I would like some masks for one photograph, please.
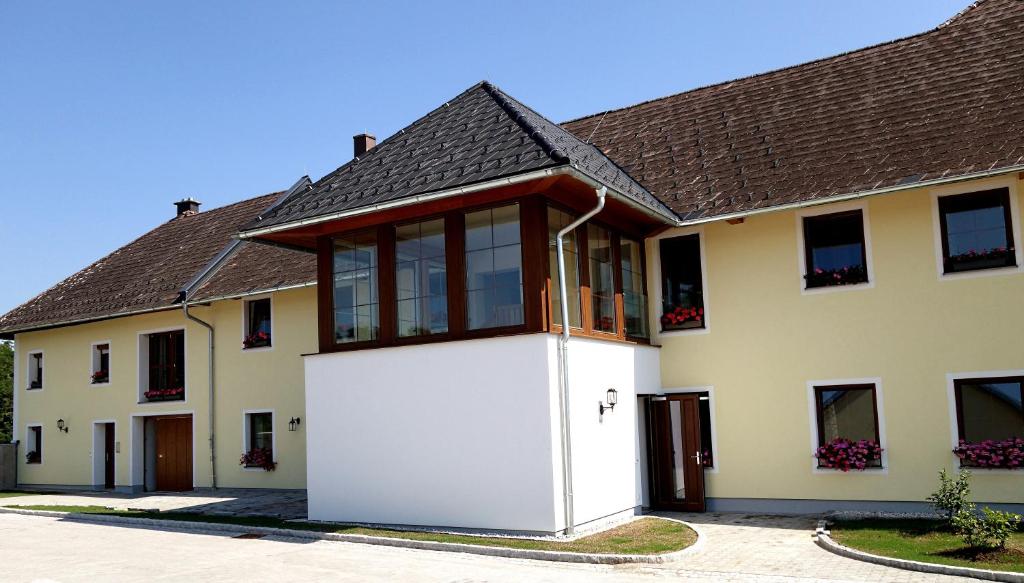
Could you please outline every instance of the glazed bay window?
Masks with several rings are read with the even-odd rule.
[[[644,269],[643,247],[642,243],[621,236],[620,245],[622,290],[625,322],[625,334],[630,337],[645,338],[649,337],[648,328],[647,300],[645,290],[646,279]]]
[[[955,452],[964,466],[985,468],[1024,469],[1024,377],[969,378],[954,379],[954,386],[959,445]]]
[[[334,339],[336,343],[349,343],[375,341],[379,334],[378,261],[377,235],[371,230],[337,237],[333,240],[333,319]]]
[[[183,330],[170,331],[141,335],[140,356],[146,367],[142,390],[146,402],[160,401],[185,400],[185,350],[184,345],[185,337]]]
[[[684,236],[662,239],[659,243],[661,272],[662,302],[660,321],[663,331],[692,329],[705,327],[704,299],[700,241],[700,234],[693,234]]]
[[[577,237],[579,227],[563,236],[563,252],[565,260],[565,275],[568,303],[568,311],[570,327],[577,328],[583,327],[581,319],[579,252]],[[556,241],[557,233],[575,220],[575,216],[555,208],[548,207],[547,212],[548,216],[549,248],[549,273],[551,285],[552,322],[556,325],[562,325],[561,300],[558,273],[558,262]]]
[[[522,252],[518,204],[465,213],[466,316],[468,330],[517,326],[524,323]]]
[[[873,453],[879,446],[880,438],[877,409],[876,388],[872,383],[862,385],[831,385],[814,387],[819,454],[824,450],[842,450],[848,447],[847,442],[854,445],[859,444]],[[881,457],[868,453],[865,467],[881,467]],[[838,465],[830,465],[826,457],[819,455],[819,467],[831,467],[839,469]]]
[[[399,337],[410,337],[448,332],[447,270],[444,219],[440,218],[431,220],[396,226],[396,264],[397,332]]]
[[[953,273],[1016,266],[1016,257],[1013,237],[1011,208],[1008,188],[1001,188],[993,190],[939,197],[938,201],[944,273]]]
[[[244,325],[245,335],[243,339],[243,349],[270,347],[272,343],[271,298],[263,298],[244,301],[244,314],[245,320]]]
[[[593,223],[587,223],[587,245],[589,261],[589,272],[593,329],[599,332],[616,333],[615,285],[615,266],[612,236],[608,230]]]
[[[806,273],[804,277],[807,289],[858,284],[868,282],[867,258],[862,210],[842,212],[803,217],[803,230]]]

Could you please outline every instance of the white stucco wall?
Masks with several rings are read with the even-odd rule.
[[[642,461],[638,441],[637,393],[650,393],[660,389],[660,368],[657,348],[582,338],[572,338],[569,344],[570,390],[575,523],[580,525],[641,506],[643,502]],[[615,388],[618,393],[618,403],[613,411],[607,411],[600,417],[598,403],[605,401],[608,388]],[[550,351],[557,350],[552,336]]]
[[[307,413],[309,515],[311,519],[553,532],[557,513],[552,438],[558,430],[551,427],[550,364],[554,362],[547,335],[541,334],[308,356],[305,360]]]

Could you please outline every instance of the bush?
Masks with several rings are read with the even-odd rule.
[[[968,546],[977,549],[984,549],[1005,548],[1007,542],[1010,537],[1017,529],[1021,521],[1021,516],[1012,513],[994,510],[985,506],[982,517],[971,511],[959,512],[952,520],[952,524]]]
[[[939,471],[940,485],[939,489],[927,498],[937,513],[944,515],[947,522],[955,528],[953,522],[956,517],[963,513],[974,515],[974,506],[968,499],[970,492],[969,480],[972,474],[967,470],[961,470],[955,481],[950,478],[945,469]]]

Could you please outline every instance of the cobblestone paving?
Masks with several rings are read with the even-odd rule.
[[[108,492],[76,492],[0,498],[0,506],[17,505],[54,505],[77,506],[94,505],[122,509],[139,509],[169,511],[175,510],[214,515],[257,516],[267,516],[287,519],[305,518],[307,512],[306,495],[305,491],[287,490],[263,490],[219,489],[215,491],[206,491],[175,493],[152,493],[131,495]]]

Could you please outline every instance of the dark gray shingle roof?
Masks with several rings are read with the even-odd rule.
[[[319,180],[310,189],[294,194],[283,203],[246,227],[251,230],[315,218],[392,201],[548,168],[571,165],[583,173],[667,217],[675,216],[662,203],[593,146],[587,144],[486,81],[480,82],[350,162]]]

